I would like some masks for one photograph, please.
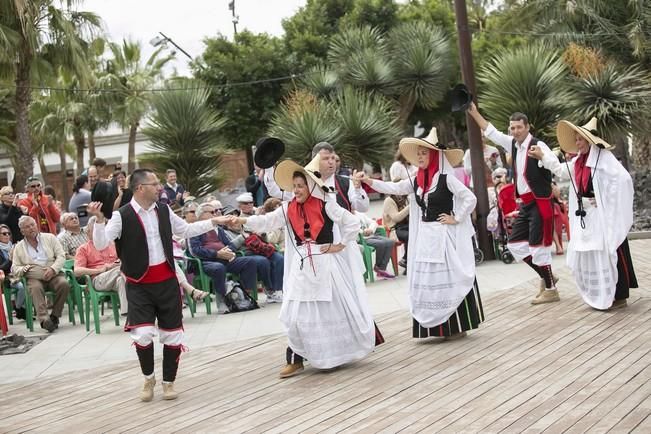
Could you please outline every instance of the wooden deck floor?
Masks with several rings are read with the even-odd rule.
[[[404,311],[376,318],[388,341],[363,361],[326,374],[309,368],[301,375],[284,381],[276,376],[284,361],[285,339],[281,336],[269,336],[184,354],[176,389],[182,393],[177,401],[162,401],[160,385],[153,403],[142,403],[137,400],[141,380],[135,356],[133,362],[49,379],[0,386],[0,432],[251,432],[503,432],[651,432],[651,310],[650,283],[651,241],[635,241],[631,244],[641,288],[632,292],[628,308],[612,312],[596,312],[582,303],[566,270],[559,270],[562,302],[539,306],[529,305],[537,282],[485,297],[486,324],[467,338],[456,342],[427,341],[421,343],[410,338],[410,316]]]

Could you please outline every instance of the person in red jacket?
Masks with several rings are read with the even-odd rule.
[[[56,206],[53,198],[43,194],[42,189],[43,185],[39,179],[35,177],[28,177],[26,186],[27,196],[19,202],[19,206],[23,206],[27,208],[27,214],[36,220],[40,233],[50,233],[56,235],[57,231],[56,225],[60,218],[60,211]]]

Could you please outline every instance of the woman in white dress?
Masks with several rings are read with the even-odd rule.
[[[408,195],[410,204],[408,268],[407,272],[411,313],[413,317],[413,338],[437,337],[454,339],[466,336],[466,331],[477,328],[484,319],[481,301],[475,277],[475,266],[472,239],[474,232],[470,217],[476,203],[475,195],[454,176],[452,166],[461,163],[463,152],[457,149],[445,149],[438,143],[436,129],[432,128],[427,139],[407,138],[400,141],[400,151],[409,162],[418,167],[416,177],[394,183],[372,180],[362,174],[357,175],[359,179],[368,184],[376,191],[387,194]]]
[[[363,264],[356,242],[360,228],[360,222],[356,217],[339,206],[335,200],[325,200],[329,190],[322,182],[318,171],[319,159],[318,154],[305,168],[288,159],[278,165],[275,172],[275,181],[284,191],[293,190],[294,198],[271,213],[239,219],[239,223],[244,224],[254,232],[261,233],[286,227],[283,299],[280,318],[288,336],[287,364],[280,373],[281,378],[291,377],[303,370],[303,361],[307,360],[317,369],[328,369],[359,360],[369,354],[383,340],[373,321],[368,304],[366,290],[362,276]]]
[[[570,239],[567,251],[567,265],[571,270],[580,293],[585,303],[598,310],[626,307],[630,288],[638,288],[627,239],[627,235],[633,223],[633,184],[629,173],[609,150],[613,147],[598,136],[596,130],[596,119],[592,118],[588,124],[579,127],[565,120],[560,121],[557,127],[557,137],[562,150],[567,153],[577,154],[570,163],[562,164],[553,155],[544,156],[539,152],[534,157],[540,159],[558,177],[570,180],[569,199]]]

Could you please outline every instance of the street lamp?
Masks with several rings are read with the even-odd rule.
[[[159,36],[156,36],[148,42],[155,47],[162,46],[166,46],[168,42],[175,47],[175,48],[181,52],[191,60],[194,60],[188,52],[184,50],[178,45],[170,38],[161,32],[159,32]],[[173,50],[171,54],[176,54]]]

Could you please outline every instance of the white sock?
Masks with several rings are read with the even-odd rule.
[[[145,375],[145,378],[149,380],[150,379],[154,378],[155,374],[153,373],[149,375]]]

